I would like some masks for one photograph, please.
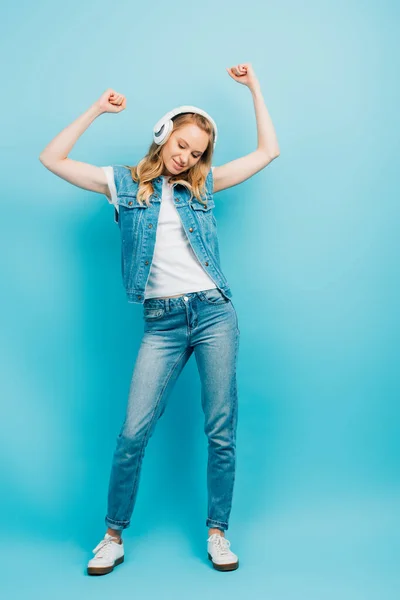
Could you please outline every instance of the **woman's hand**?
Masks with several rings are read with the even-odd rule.
[[[118,113],[122,111],[126,108],[126,99],[124,95],[120,94],[113,90],[114,89],[109,88],[104,92],[98,100],[94,103],[97,108],[102,112],[113,113]]]
[[[252,90],[259,87],[259,82],[256,76],[252,67],[251,63],[243,63],[226,69],[229,75],[237,82],[247,86]]]

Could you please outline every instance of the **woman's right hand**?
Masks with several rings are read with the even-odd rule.
[[[114,113],[118,113],[122,111],[126,108],[126,97],[123,95],[110,88],[107,89],[95,103],[95,105],[101,112]]]

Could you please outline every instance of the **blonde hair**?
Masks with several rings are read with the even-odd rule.
[[[212,124],[204,117],[196,113],[184,113],[173,118],[173,129],[171,133],[178,130],[187,124],[194,124],[207,133],[210,137],[209,142],[205,151],[201,156],[199,161],[191,168],[183,174],[178,174],[170,176],[169,183],[178,183],[186,187],[191,194],[190,200],[193,196],[203,204],[207,202],[203,198],[206,194],[206,188],[205,183],[207,175],[211,167],[212,156],[213,152],[214,132]],[[150,207],[150,198],[154,191],[152,180],[161,175],[164,169],[164,163],[161,153],[163,145],[158,145],[153,141],[150,146],[147,155],[135,166],[126,166],[130,169],[133,181],[139,182],[137,196],[137,200],[141,205],[145,204]]]

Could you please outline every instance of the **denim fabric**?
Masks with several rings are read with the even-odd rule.
[[[146,299],[143,306],[144,332],[132,376],[125,419],[119,434],[113,459],[109,485],[106,525],[114,529],[123,529],[129,526],[137,494],[142,462],[146,446],[158,420],[164,412],[168,398],[183,368],[194,351],[201,382],[201,400],[205,419],[204,430],[208,440],[208,465],[207,469],[208,503],[207,526],[228,529],[235,475],[236,435],[238,407],[236,369],[240,333],[236,311],[231,301],[217,289],[190,293],[176,298]]]
[[[115,216],[121,233],[121,266],[123,282],[129,302],[143,304],[145,288],[150,272],[154,251],[162,191],[162,176],[152,180],[154,191],[150,199],[150,206],[140,204],[137,200],[138,183],[132,180],[131,173],[127,167],[116,164],[113,168],[115,185],[117,194],[118,211]],[[181,184],[173,184],[174,201],[184,229],[195,255],[204,269],[226,298],[232,298],[230,286],[221,268],[216,219],[213,210],[215,206],[213,196],[213,177],[211,168],[206,179],[206,205],[202,204],[195,198],[189,201],[190,193]]]

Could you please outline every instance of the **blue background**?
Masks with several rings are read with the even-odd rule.
[[[399,289],[399,11],[397,2],[313,1],[187,3],[79,2],[12,2],[0,25],[2,65],[2,250],[1,439],[2,589],[14,598],[109,598],[111,593],[167,599],[215,597],[325,600],[399,597]],[[232,80],[224,69],[247,61],[253,65],[278,136],[281,156],[252,179],[215,195],[223,269],[231,285],[241,333],[238,372],[239,395],[238,460],[235,492],[228,537],[241,562],[239,570],[225,575],[213,570],[206,554],[206,444],[200,400],[200,384],[194,358],[186,365],[147,449],[132,526],[125,532],[126,562],[105,578],[86,577],[86,563],[105,530],[106,494],[113,450],[124,414],[131,375],[143,328],[141,306],[127,303],[121,280],[119,231],[105,197],[77,188],[45,170],[38,156],[53,137],[88,108],[109,86],[128,97],[125,112],[100,116],[77,142],[69,157],[97,165],[136,164],[149,148],[152,126],[167,110],[186,103],[201,106],[214,117],[220,130],[213,163],[217,166],[255,150],[258,139],[250,90]]]

